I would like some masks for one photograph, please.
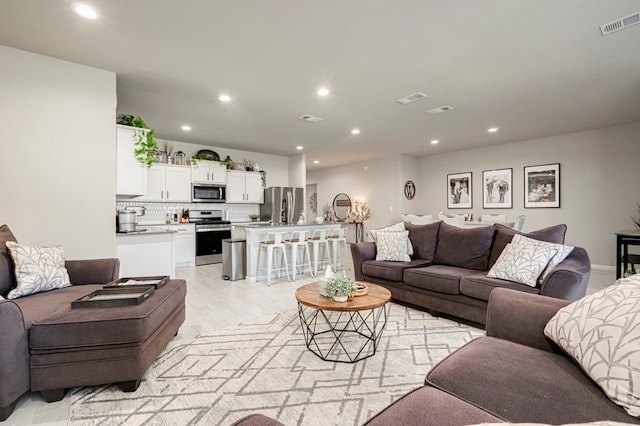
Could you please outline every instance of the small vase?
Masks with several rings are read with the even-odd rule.
[[[344,295],[346,296],[333,296],[333,300],[336,302],[346,302],[348,300],[348,296]]]

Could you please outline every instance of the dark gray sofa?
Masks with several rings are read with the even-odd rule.
[[[487,277],[487,273],[516,233],[538,240],[563,244],[567,225],[558,225],[525,234],[499,224],[471,229],[460,228],[441,222],[426,225],[415,225],[404,223],[415,252],[409,262],[376,261],[376,245],[372,242],[363,242],[351,245],[355,279],[381,285],[389,289],[394,300],[424,308],[435,314],[442,313],[484,324],[488,300],[494,288],[507,288],[526,293],[540,294],[570,301],[578,300],[585,295],[590,274],[590,260],[584,248],[575,247],[568,257],[540,284],[534,287],[514,282]]]
[[[491,293],[486,320],[486,336],[473,340],[454,352],[431,369],[426,376],[425,385],[408,393],[371,418],[365,425],[372,426],[401,425],[408,426],[456,426],[507,422],[518,423],[570,424],[609,421],[640,425],[640,419],[629,416],[623,408],[612,402],[595,382],[591,380],[577,364],[544,335],[544,327],[555,313],[570,302],[554,298],[499,288]],[[252,415],[234,423],[243,426],[274,426],[282,423],[260,415]]]

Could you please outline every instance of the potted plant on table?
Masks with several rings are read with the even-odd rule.
[[[327,279],[325,287],[325,291],[327,295],[337,302],[346,302],[350,296],[352,296],[358,289],[358,288],[354,281],[346,277],[344,273],[342,277],[334,277]]]

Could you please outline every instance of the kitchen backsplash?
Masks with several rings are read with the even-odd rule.
[[[249,215],[255,214],[259,214],[259,205],[251,204],[226,204],[204,203],[172,203],[150,202],[120,201],[116,201],[116,209],[121,210],[128,206],[142,206],[146,208],[145,215],[137,218],[138,225],[147,225],[162,224],[166,223],[167,213],[173,218],[174,214],[177,214],[179,219],[183,210],[187,209],[192,210],[222,210],[223,219],[228,208],[229,220],[233,222],[244,221],[250,221]]]

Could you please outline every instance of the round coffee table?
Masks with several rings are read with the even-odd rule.
[[[387,303],[391,300],[391,293],[383,287],[368,282],[368,295],[352,297],[346,302],[336,302],[329,298],[320,295],[318,283],[316,282],[298,288],[295,295],[298,302],[298,310],[306,345],[309,350],[320,358],[326,361],[353,363],[374,355],[378,345],[380,337],[387,321],[388,309]]]

